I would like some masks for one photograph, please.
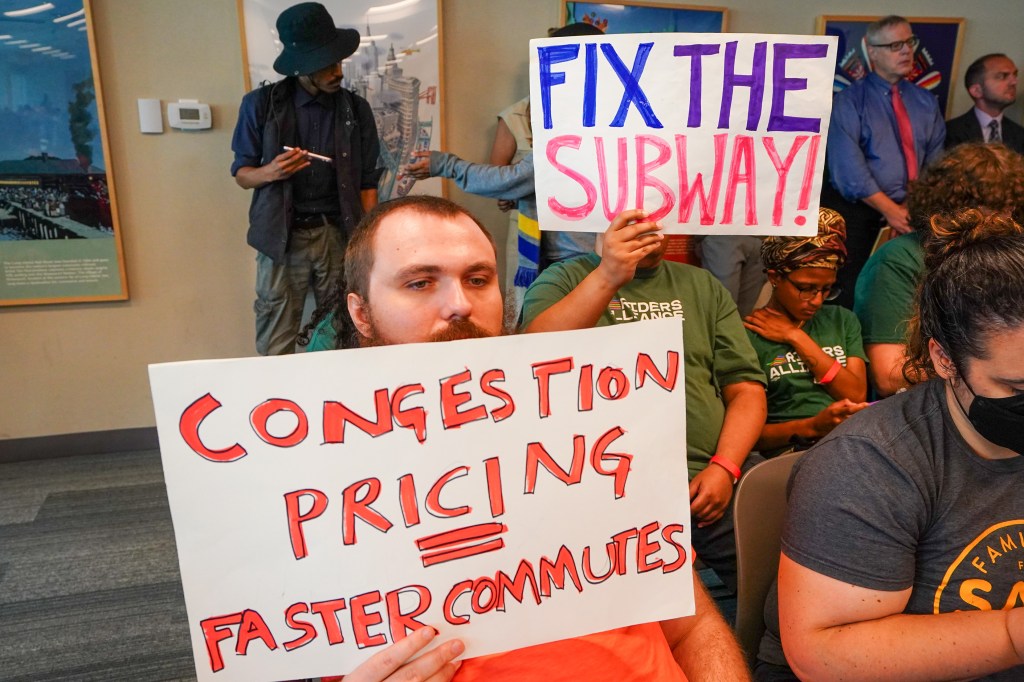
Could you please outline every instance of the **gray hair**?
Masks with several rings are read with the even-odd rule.
[[[889,15],[869,24],[866,30],[866,37],[869,45],[875,43],[879,37],[879,34],[886,28],[903,24],[910,25],[910,23],[906,18],[896,15]]]

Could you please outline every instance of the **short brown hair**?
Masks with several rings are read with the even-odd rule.
[[[346,293],[356,293],[364,300],[368,300],[368,284],[374,261],[374,239],[381,222],[388,216],[398,211],[407,210],[433,217],[451,219],[461,216],[467,216],[479,227],[493,247],[495,246],[493,238],[480,221],[467,210],[454,202],[440,197],[428,195],[411,195],[379,204],[364,216],[354,230],[347,247],[345,257],[345,271]]]
[[[382,203],[364,215],[354,230],[346,249],[344,273],[337,281],[330,294],[313,312],[310,321],[299,334],[298,344],[304,346],[308,344],[316,327],[329,315],[336,335],[336,348],[359,347],[358,333],[350,317],[347,305],[347,293],[354,293],[360,296],[364,301],[368,300],[369,277],[374,263],[374,239],[376,232],[384,218],[400,210],[408,210],[440,218],[453,218],[463,215],[467,216],[479,227],[494,248],[495,243],[493,238],[476,217],[459,205],[440,197],[425,195],[412,195]]]
[[[987,67],[988,61],[998,58],[1002,58],[1009,59],[1004,53],[990,53],[980,57],[970,64],[965,73],[964,80],[965,87],[969,90],[972,85],[983,83]]]

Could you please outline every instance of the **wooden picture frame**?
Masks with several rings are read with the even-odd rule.
[[[385,170],[378,185],[380,202],[410,194],[443,195],[443,187],[439,178],[417,181],[410,176],[400,177],[400,167],[409,162],[414,151],[439,150],[445,148],[442,53],[441,0],[383,5],[376,0],[321,0],[338,27],[358,29],[364,41],[354,55],[345,61],[346,76],[342,85],[368,100],[374,113],[381,145],[381,163]],[[295,0],[236,0],[239,14],[242,56],[247,90],[265,81],[275,81],[284,77],[273,71],[272,64],[280,50],[275,27],[277,17],[282,11],[295,4]]]
[[[593,24],[607,33],[640,33],[681,32],[718,33],[727,31],[728,10],[723,7],[688,5],[676,5],[660,3],[627,1],[612,3],[588,2],[577,2],[570,0],[562,0],[562,15],[565,24],[581,22]]]
[[[959,82],[958,69],[963,39],[964,19],[947,17],[907,17],[914,33],[922,41],[915,52],[915,66],[908,80],[933,92],[939,100],[940,109],[948,119],[953,116],[951,91]],[[864,77],[872,68],[867,53],[864,39],[867,25],[883,17],[873,16],[823,15],[817,19],[816,33],[823,35],[836,35],[839,39],[839,44],[834,92],[840,92],[852,81]]]
[[[123,250],[96,49],[90,0],[53,0],[49,3],[24,3],[24,9],[13,8],[0,16],[0,63],[0,97],[6,102],[0,114],[0,306],[9,306],[127,300],[128,292]]]

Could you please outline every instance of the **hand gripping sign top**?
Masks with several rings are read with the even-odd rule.
[[[602,232],[617,213],[626,208],[643,208],[672,234],[814,235],[831,101],[837,38],[829,36],[682,33],[678,34],[638,34],[539,39],[530,42],[531,103],[539,223],[546,230]]]

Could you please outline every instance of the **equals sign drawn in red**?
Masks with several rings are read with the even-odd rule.
[[[504,542],[500,535],[508,530],[505,524],[497,522],[487,522],[431,535],[416,540],[417,548],[424,554],[421,558],[424,567],[498,550],[504,547]]]

